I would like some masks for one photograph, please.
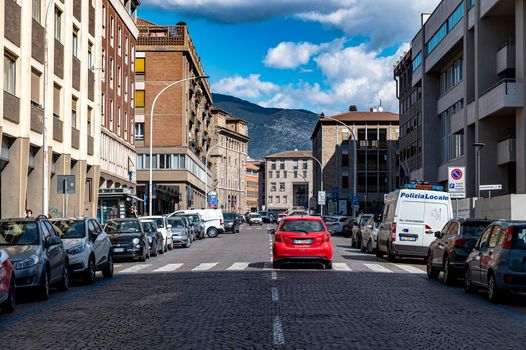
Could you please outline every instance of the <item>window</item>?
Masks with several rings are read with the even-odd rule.
[[[104,81],[105,81],[106,71],[106,66],[105,51],[106,50],[102,49],[102,75],[101,80]]]
[[[280,160],[280,169],[283,169],[281,170],[285,169],[285,160]]]
[[[62,12],[57,8],[55,8],[55,20],[54,36],[56,40],[61,41],[62,33]]]
[[[298,178],[298,171],[296,170],[295,169],[293,173],[294,177],[294,178]]]
[[[422,62],[422,52],[421,52],[416,56],[415,57],[412,62],[412,68],[413,72],[415,71],[421,66]]]
[[[32,3],[32,17],[36,22],[41,23],[41,0],[33,0]]]
[[[276,183],[271,183],[271,189],[269,190],[273,191],[276,191]]]
[[[54,86],[53,97],[53,111],[54,117],[59,118],[60,120],[61,112],[61,88],[60,86],[55,84]]]
[[[145,91],[143,90],[136,90],[135,93],[135,106],[136,108],[140,107],[144,108],[145,104]]]
[[[127,112],[124,112],[124,138],[127,139],[128,139],[128,116]]]
[[[271,169],[274,170],[276,169],[276,162],[277,161],[273,160],[271,162]]]
[[[129,36],[125,35],[125,49],[124,47],[125,51],[124,55],[125,57],[125,62],[126,64],[128,63],[128,59],[129,53],[128,55],[129,45],[128,37]]]
[[[269,171],[268,174],[268,178],[272,178],[272,171]]]
[[[280,183],[280,191],[285,191],[285,183]]]
[[[41,102],[41,73],[35,70],[31,70],[31,98],[32,104],[37,105],[35,106],[40,106]]]
[[[118,45],[119,55],[122,56],[122,31],[120,26],[118,26]]]
[[[128,80],[128,76],[126,73],[125,78],[125,83],[124,81],[125,86],[124,87],[125,93],[124,95],[126,103],[128,100],[128,87],[129,83]]]
[[[278,171],[280,170],[276,171],[276,178],[280,178],[280,171]]]
[[[71,114],[71,124],[73,128],[77,128],[77,100],[74,96],[72,99]]]
[[[283,196],[283,204],[287,204],[288,202],[288,197],[287,196]]]
[[[121,135],[121,109],[119,105],[118,109],[118,113],[117,118],[118,116],[117,123],[117,134],[120,135]]]
[[[92,131],[93,110],[91,107],[88,107],[87,118],[87,132],[88,136],[92,136],[93,132]]]
[[[6,53],[4,56],[4,91],[8,92],[13,95],[16,95],[16,59]]]
[[[115,32],[114,25],[115,24],[114,17],[112,16],[110,16],[110,44],[113,48],[114,44],[114,30]]]
[[[496,247],[499,240],[499,236],[501,232],[500,227],[501,226],[494,226],[489,242],[489,248],[494,248]],[[504,234],[506,234],[506,231],[504,231]]]
[[[120,97],[121,94],[121,82],[122,78],[121,73],[121,68],[119,64],[117,71],[117,89],[118,90],[117,92]]]
[[[293,167],[294,169],[298,169],[298,160],[294,160],[293,163]]]
[[[464,155],[464,131],[462,130],[456,133],[451,133],[450,126],[451,128],[451,117],[463,109],[463,100],[456,103],[445,111],[439,115],[441,122],[442,151],[442,160],[443,162],[460,157]]]
[[[145,58],[136,58],[135,60],[136,68],[135,72],[138,74],[144,74],[145,72]]]
[[[461,3],[457,8],[446,21],[431,38],[425,45],[425,50],[426,56],[430,54],[446,36],[460,21],[464,15],[464,3]]]
[[[307,171],[304,170],[303,172],[303,176],[306,180],[307,176]]]
[[[273,202],[273,197],[272,196],[268,196],[268,204],[272,204]]]
[[[107,36],[106,35],[106,22],[107,18],[106,7],[104,4],[102,7],[102,19],[103,37]]]
[[[137,123],[136,121],[135,126],[135,139],[138,140],[143,140],[144,138],[144,123]]]
[[[276,203],[279,204],[280,202],[280,196],[276,196],[275,200],[276,198]]]
[[[114,72],[114,63],[113,58],[110,58],[110,70],[109,74],[110,84],[110,88],[114,89],[113,88]]]
[[[347,154],[343,154],[341,158],[341,163],[342,167],[348,167],[349,165],[349,155]]]
[[[109,128],[112,132],[113,131],[114,125],[113,126],[114,118],[114,113],[113,102],[114,101],[110,100],[109,121]]]
[[[89,42],[88,45],[88,69],[92,70],[94,69],[93,60],[93,53],[92,55],[93,46],[91,42]]]
[[[78,31],[75,27],[73,30],[72,37],[72,56],[78,58]]]
[[[288,174],[286,170],[284,170],[283,173],[283,178],[287,178],[287,176]]]

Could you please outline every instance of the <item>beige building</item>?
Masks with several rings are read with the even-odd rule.
[[[218,207],[226,211],[237,212],[244,212],[247,210],[246,201],[246,192],[247,188],[246,179],[246,165],[249,139],[247,123],[243,120],[231,116],[223,110],[216,108],[212,108],[211,112],[213,116],[212,127],[212,147],[209,160],[213,171],[213,179],[209,185],[209,191],[216,191],[218,199]]]
[[[0,66],[4,68],[3,91],[3,101],[0,105],[1,170],[0,211],[1,218],[23,216],[25,208],[31,208],[35,214],[43,212],[43,177],[49,178],[49,210],[55,213],[64,211],[65,195],[57,193],[57,175],[75,175],[75,193],[69,195],[68,215],[94,215],[97,207],[100,165],[100,108],[99,83],[101,79],[101,71],[98,58],[101,33],[100,16],[102,8],[100,0],[83,1],[79,0],[56,1],[49,14],[47,35],[48,51],[48,81],[46,86],[44,80],[45,48],[45,1],[0,0],[0,45],[4,51],[0,58]],[[47,130],[48,156],[48,174],[44,174],[43,130]],[[44,105],[47,123],[43,125]]]
[[[265,209],[285,212],[294,208],[292,207],[315,208],[315,199],[313,193],[313,167],[312,152],[308,151],[288,151],[270,155],[265,157]]]
[[[248,160],[246,164],[246,211],[254,212],[260,210],[259,197],[259,181],[260,167],[261,161]]]

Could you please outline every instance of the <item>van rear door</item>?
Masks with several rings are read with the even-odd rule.
[[[425,204],[424,225],[423,229],[424,233],[422,243],[422,247],[427,249],[435,239],[434,232],[443,230],[442,229],[452,217],[452,212],[449,197],[444,195],[440,192],[426,191],[427,197],[431,199],[426,199]]]
[[[423,228],[425,209],[424,202],[418,199],[405,198],[402,195],[398,203],[399,208],[398,213],[398,217],[396,229],[396,244],[403,246],[421,246],[423,237]]]

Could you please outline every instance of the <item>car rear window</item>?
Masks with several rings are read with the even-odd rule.
[[[516,227],[514,236],[512,248],[517,249],[526,250],[526,226],[521,226],[523,227]]]
[[[473,238],[478,239],[484,231],[489,224],[490,223],[484,222],[465,222],[461,224],[461,235],[467,238]]]
[[[68,239],[81,238],[85,237],[85,233],[84,220],[80,220],[65,219],[52,222],[58,229],[62,239]]]
[[[288,220],[283,223],[279,230],[283,232],[305,232],[309,233],[314,232],[322,232],[326,230],[322,222],[317,220]]]
[[[8,222],[0,222],[0,245],[39,245],[39,237],[36,222],[19,222],[12,221]]]
[[[108,221],[105,227],[106,232],[109,234],[133,233],[139,233],[141,232],[138,221],[134,220],[130,220],[126,221]]]
[[[232,213],[223,213],[223,216],[225,220],[233,220],[235,217],[236,216]]]
[[[178,219],[173,218],[169,219],[168,218],[168,222],[172,225],[173,228],[183,228],[185,227],[184,223],[182,219]]]

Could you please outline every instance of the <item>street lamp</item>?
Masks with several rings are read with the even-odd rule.
[[[476,187],[477,199],[480,199],[480,181],[481,183],[480,175],[481,171],[480,166],[481,168],[480,154],[481,150],[486,146],[486,144],[481,142],[472,143],[475,148],[476,154]]]
[[[224,141],[216,144],[209,148],[206,155],[206,162],[205,166],[206,174],[206,185],[205,190],[206,206],[208,209],[208,186],[209,182],[208,163],[209,155],[212,150],[217,147],[227,144],[227,143],[228,142]]]
[[[208,76],[198,76],[179,80],[171,83],[160,91],[156,96],[153,101],[152,107],[150,113],[150,123],[149,140],[150,144],[149,173],[149,215],[152,216],[153,214],[153,201],[152,197],[153,193],[153,170],[152,166],[153,162],[153,116],[156,103],[161,94],[162,94],[169,89],[174,86],[183,82],[188,81],[208,78]]]
[[[319,164],[321,173],[321,182],[320,180],[321,191],[323,191],[323,168],[322,164],[318,159],[313,156],[307,156],[309,157],[316,161]],[[321,214],[323,217],[323,210],[324,206],[325,205],[321,204]]]
[[[354,140],[353,155],[353,197],[357,197],[357,144],[358,140],[355,134],[352,129],[347,126],[348,125],[339,120],[332,117],[323,116],[322,118],[334,121],[342,125],[347,129]],[[356,217],[356,209],[353,204],[353,217]]]

